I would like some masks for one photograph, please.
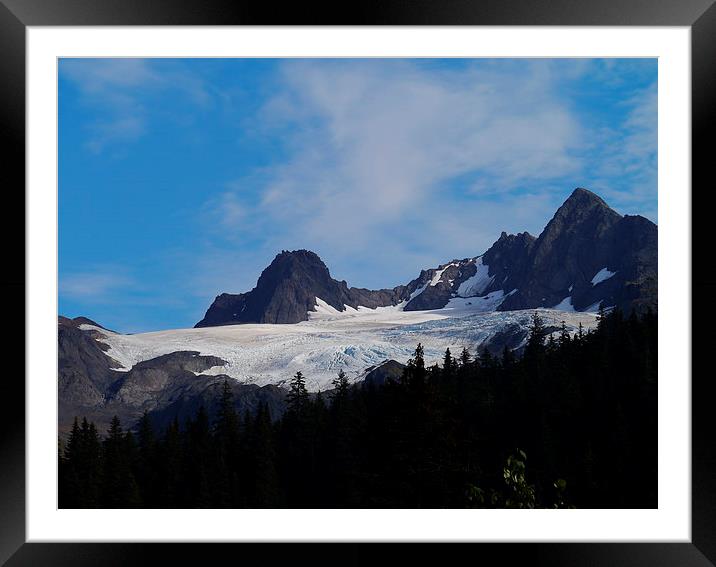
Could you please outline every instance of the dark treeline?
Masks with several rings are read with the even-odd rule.
[[[341,371],[329,396],[309,396],[301,372],[292,378],[286,414],[274,422],[264,405],[253,415],[237,416],[228,384],[224,388],[217,417],[211,421],[203,408],[184,425],[175,421],[164,431],[155,431],[147,414],[133,431],[124,431],[116,417],[104,439],[88,420],[76,421],[59,458],[60,507],[343,507],[391,508],[396,507],[541,507],[634,508],[657,507],[657,316],[650,314],[625,318],[618,310],[601,317],[597,330],[572,336],[565,330],[549,335],[538,315],[534,317],[522,358],[506,349],[500,358],[485,352],[473,358],[467,349],[455,357],[447,350],[442,366],[426,367],[420,344],[400,379],[381,385],[350,385]]]

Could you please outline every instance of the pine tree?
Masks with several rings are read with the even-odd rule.
[[[424,349],[421,343],[418,343],[414,355],[413,361],[416,369],[420,370],[424,370],[425,366],[424,357]]]
[[[237,448],[239,433],[239,420],[234,405],[233,393],[227,379],[224,379],[215,426],[215,434],[223,451],[228,452],[235,451]]]
[[[64,457],[70,462],[74,461],[80,456],[81,433],[77,415],[75,416],[72,428],[65,447]]]
[[[466,368],[471,364],[471,357],[469,352],[467,348],[463,346],[462,352],[461,350],[460,361],[461,367]]]
[[[446,377],[451,376],[453,372],[455,364],[453,359],[449,348],[447,348],[443,360],[443,372]]]
[[[305,383],[305,379],[301,371],[298,370],[290,382],[290,389],[287,395],[288,409],[294,412],[300,413],[304,411],[307,405],[308,399],[308,394]]]
[[[259,508],[273,508],[279,504],[279,482],[276,464],[276,454],[273,430],[268,405],[260,402],[251,430],[249,453],[253,465],[250,477],[250,483],[252,488],[249,492],[250,504]]]
[[[194,419],[189,424],[186,437],[186,445],[185,458],[188,462],[184,465],[189,473],[187,480],[189,496],[193,500],[192,506],[198,508],[208,508],[212,506],[211,484],[209,475],[216,472],[210,468],[210,454],[212,446],[211,429],[207,412],[202,404],[198,409]]]
[[[560,329],[559,342],[560,347],[564,347],[570,343],[570,335],[566,327],[565,321],[562,321]]]
[[[409,384],[420,388],[425,383],[426,373],[424,357],[424,350],[422,344],[418,343],[414,353],[414,356],[409,360],[403,373],[403,380]]]
[[[603,304],[603,302],[600,302],[597,315],[597,329],[601,329],[604,323],[605,317],[605,310]]]
[[[531,324],[528,331],[528,339],[527,341],[526,352],[535,353],[541,352],[544,346],[547,333],[543,320],[537,312],[532,314]]]
[[[115,508],[134,507],[139,504],[139,495],[136,480],[131,469],[131,452],[133,448],[133,439],[131,435],[125,436],[119,418],[115,415],[111,421],[107,436],[103,444],[103,470],[102,503],[104,508]]]
[[[156,501],[157,467],[157,442],[151,420],[146,409],[137,426],[138,438],[139,463],[137,469],[136,476],[140,489],[140,493],[143,501],[147,507],[151,507],[155,505]]]
[[[334,403],[338,400],[345,401],[348,395],[349,389],[349,384],[348,379],[343,369],[340,369],[337,377],[332,382],[334,389],[332,395],[332,399]]]
[[[242,483],[239,464],[240,440],[239,419],[234,406],[233,392],[226,378],[223,383],[214,431],[217,466],[215,471],[217,476],[216,485],[217,498],[216,505],[220,507],[229,507],[239,501]]]
[[[100,491],[102,479],[102,459],[100,439],[95,426],[83,417],[81,426],[76,430],[73,424],[72,440],[68,444],[68,464],[74,479],[76,492],[73,507],[82,508],[95,508],[100,506]]]
[[[73,425],[63,452],[60,453],[59,468],[59,508],[75,508],[80,507],[80,499],[83,492],[79,473],[79,469],[82,465],[82,455],[80,447],[81,443],[81,432],[77,417],[74,417]]]
[[[290,389],[287,396],[287,409],[282,425],[282,449],[285,456],[283,463],[283,473],[285,477],[287,498],[290,507],[304,507],[308,506],[313,497],[310,484],[315,480],[315,435],[313,414],[303,375],[299,370],[290,381]]]
[[[159,485],[159,507],[170,508],[185,507],[188,503],[183,499],[182,488],[186,476],[185,463],[183,456],[184,447],[182,441],[182,433],[179,426],[179,419],[175,416],[166,429],[161,444],[158,448],[159,460],[159,477],[162,481]]]

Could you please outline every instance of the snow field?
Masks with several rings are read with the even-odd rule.
[[[370,309],[362,307],[340,312],[318,299],[319,310],[307,321],[290,325],[249,324],[161,331],[129,335],[114,333],[89,325],[81,325],[80,329],[98,331],[102,337],[98,339],[111,347],[106,353],[123,366],[117,371],[127,371],[138,362],[176,351],[191,350],[222,358],[227,364],[209,369],[204,374],[225,374],[243,382],[261,385],[286,383],[299,369],[305,374],[308,390],[315,391],[328,389],[340,368],[354,381],[360,379],[368,368],[390,358],[405,363],[411,357],[418,342],[423,344],[427,365],[441,361],[447,347],[457,356],[464,346],[474,354],[477,347],[500,331],[515,324],[527,327],[534,311],[540,313],[546,324],[559,326],[563,320],[571,332],[575,332],[581,322],[586,330],[597,324],[594,313],[564,312],[544,309],[502,312],[490,311],[504,299],[501,291],[482,298],[455,298],[442,310],[404,312],[399,306]]]

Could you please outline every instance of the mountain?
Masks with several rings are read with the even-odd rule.
[[[349,309],[397,306],[406,311],[434,310],[465,303],[466,299],[481,298],[486,308],[503,311],[544,307],[564,310],[590,311],[617,306],[625,311],[657,309],[657,225],[642,216],[623,216],[611,209],[603,199],[587,189],[577,188],[561,206],[537,238],[526,232],[513,235],[503,232],[496,242],[482,255],[448,262],[435,268],[422,270],[416,279],[392,289],[372,290],[348,287],[347,282],[334,280],[322,260],[314,253],[306,250],[282,251],[263,272],[254,289],[244,294],[222,294],[217,297],[196,327],[202,327],[242,323],[295,323],[307,320],[310,313],[324,309],[344,312]]]
[[[497,312],[481,305],[485,300],[465,299],[462,306],[426,311],[407,311],[398,306],[375,310],[369,309],[321,312],[302,325],[231,325],[125,334],[114,332],[82,319],[60,318],[58,325],[59,355],[59,427],[62,434],[68,433],[75,416],[86,417],[96,423],[100,431],[104,432],[115,414],[130,429],[146,410],[157,426],[165,425],[177,416],[181,419],[191,416],[203,405],[212,418],[225,380],[230,385],[236,409],[242,414],[255,411],[259,403],[267,403],[273,417],[278,418],[284,412],[288,381],[299,370],[303,372],[309,393],[323,392],[329,400],[333,380],[342,369],[350,381],[378,385],[390,378],[398,378],[420,342],[423,346],[426,365],[440,363],[447,348],[456,354],[466,347],[473,355],[485,349],[499,356],[506,347],[519,354],[524,347],[533,313],[539,313],[549,331],[558,331],[563,320],[568,333],[576,333],[581,325],[586,331],[597,325],[594,313],[568,313],[545,309]]]
[[[117,415],[125,426],[131,427],[146,411],[158,426],[165,426],[176,416],[183,418],[194,415],[198,407],[203,404],[211,416],[216,409],[216,401],[225,379],[231,387],[236,408],[242,415],[247,411],[255,411],[259,403],[267,403],[274,417],[279,417],[285,408],[285,390],[272,385],[243,384],[225,375],[206,375],[201,372],[226,362],[216,356],[201,356],[198,351],[174,350],[168,354],[151,357],[138,362],[128,369],[108,354],[112,347],[106,342],[106,336],[121,336],[84,317],[72,319],[60,316],[58,322],[58,421],[60,434],[68,434],[75,416],[85,416],[96,424],[102,433],[107,428],[113,416]]]
[[[243,414],[266,402],[275,418],[285,410],[286,382],[298,369],[305,373],[309,392],[327,391],[339,368],[344,370],[351,381],[377,385],[400,375],[419,341],[423,344],[427,364],[439,363],[447,347],[456,354],[464,347],[474,353],[484,349],[499,355],[506,347],[519,355],[524,347],[533,311],[541,315],[549,332],[557,331],[564,321],[568,332],[595,327],[598,306],[641,310],[657,308],[657,225],[640,216],[621,216],[591,191],[579,188],[563,203],[538,237],[526,233],[502,234],[483,255],[453,260],[420,272],[414,280],[391,289],[373,290],[349,287],[346,282],[333,279],[325,263],[311,250],[282,251],[262,273],[254,289],[246,293],[219,295],[196,327],[123,336],[83,317],[58,319],[58,380],[60,433],[67,434],[75,416],[86,416],[104,431],[115,414],[130,428],[146,411],[159,427],[175,418],[192,416],[201,405],[212,415],[225,379],[230,385],[237,410]],[[304,325],[243,326],[237,323],[299,323]]]
[[[638,310],[657,307],[657,226],[646,218],[639,216],[622,216],[612,209],[599,197],[586,189],[578,188],[567,199],[531,246],[523,275],[512,284],[519,290],[505,300],[500,309],[505,310],[552,306],[580,311],[617,306],[627,312],[634,308]]]
[[[356,309],[359,305],[371,308],[399,303],[403,289],[399,287],[392,290],[372,290],[348,287],[346,282],[334,280],[322,260],[313,252],[306,250],[282,251],[261,274],[254,289],[244,294],[220,294],[207,311],[205,317],[194,326],[201,327],[241,323],[296,323],[308,319],[307,312],[315,310],[318,298],[339,311],[345,310],[345,305]]]

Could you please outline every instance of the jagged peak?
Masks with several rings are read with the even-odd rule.
[[[305,259],[309,259],[315,261],[323,262],[319,255],[311,250],[305,249],[298,249],[296,250],[283,250],[275,256],[274,261],[275,261],[287,258]]]
[[[558,209],[539,237],[542,238],[566,227],[573,227],[585,222],[588,218],[601,223],[605,222],[609,224],[618,221],[622,216],[614,210],[600,197],[588,189],[576,188]]]
[[[583,208],[602,207],[611,211],[617,214],[599,195],[585,188],[579,187],[574,189],[574,190],[558,210],[557,215],[563,209],[572,209],[576,207],[583,209]]]
[[[526,231],[520,233],[514,234],[509,234],[503,230],[500,236],[496,242],[512,241],[517,240],[534,240],[537,238]]]

